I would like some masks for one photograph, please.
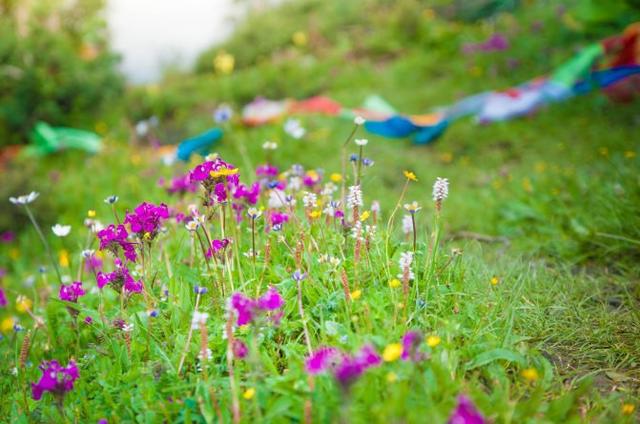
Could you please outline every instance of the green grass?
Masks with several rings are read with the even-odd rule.
[[[623,416],[623,403],[637,404],[640,378],[638,247],[640,243],[637,106],[612,104],[596,94],[546,108],[528,118],[480,127],[466,120],[453,124],[443,138],[427,148],[371,136],[364,154],[377,162],[363,174],[365,209],[377,198],[383,207],[378,236],[355,269],[352,239],[331,227],[305,221],[298,198],[300,229],[291,221],[282,233],[290,246],[303,239],[301,262],[272,234],[259,233],[258,250],[271,240],[271,263],[263,269],[261,257],[256,270],[242,253],[251,247],[246,221],[235,238],[233,287],[253,296],[275,283],[286,301],[281,327],[240,328],[236,335],[248,343],[255,334],[260,356],[253,361],[234,361],[240,395],[251,386],[258,392],[252,400],[240,399],[243,421],[303,422],[305,403],[310,400],[314,422],[333,422],[346,415],[348,422],[445,422],[459,393],[467,393],[486,417],[498,422],[633,422],[637,415]],[[41,376],[36,366],[42,359],[78,360],[80,379],[64,401],[68,421],[93,422],[105,417],[111,422],[201,422],[215,418],[214,396],[225,421],[231,420],[231,397],[226,356],[224,299],[216,296],[201,256],[189,267],[189,236],[182,226],[168,225],[146,275],[156,275],[149,301],[161,312],[157,318],[147,318],[147,302],[139,294],[121,311],[117,292],[104,290],[106,325],[98,317],[99,294],[90,293],[79,302],[80,319],[91,315],[95,322],[76,333],[65,304],[57,300],[55,273],[38,274],[38,266],[47,262],[35,234],[8,202],[2,210],[21,230],[14,245],[0,245],[3,267],[9,271],[2,282],[11,304],[0,312],[0,319],[15,315],[28,331],[34,321],[15,310],[15,297],[22,293],[35,301],[34,312],[45,319],[45,327],[36,333],[26,368],[13,375],[25,333],[7,332],[0,344],[1,415],[14,422],[61,421],[50,394],[39,401],[27,400],[30,414],[26,414],[22,390]],[[504,54],[468,59],[457,54],[458,43],[481,38],[492,30],[506,30],[511,20],[502,15],[486,27],[442,20],[422,25],[413,43],[388,22],[394,17],[385,8],[370,16],[389,32],[365,34],[356,39],[330,30],[348,24],[349,34],[363,33],[363,24],[345,12],[341,19],[316,6],[302,16],[317,16],[326,28],[317,31],[334,44],[311,44],[304,53],[289,46],[290,33],[307,27],[297,14],[285,15],[269,49],[277,52],[255,63],[263,51],[247,47],[236,73],[224,78],[203,74],[166,80],[154,96],[140,95],[137,114],[158,113],[167,134],[189,134],[210,127],[210,110],[219,98],[240,104],[258,94],[299,97],[324,92],[349,105],[357,105],[370,91],[382,94],[401,110],[420,112],[482,89],[507,87],[550,69],[571,54],[577,35],[552,21],[553,10],[542,1],[515,14],[521,32],[533,19],[548,19],[542,36],[512,35],[522,65],[511,73],[499,66],[495,74],[487,72],[494,63],[504,63]],[[87,235],[81,224],[89,208],[105,223],[114,221],[104,197],[117,193],[119,214],[143,201],[165,202],[183,209],[197,197],[177,201],[155,185],[156,179],[184,172],[198,162],[166,168],[147,151],[125,147],[126,128],[113,122],[105,152],[92,158],[69,152],[38,161],[17,162],[5,175],[16,195],[34,189],[43,193],[33,206],[46,229],[55,221],[74,225],[69,239],[48,239],[56,252],[65,247],[72,257],[68,274],[75,276]],[[353,124],[330,117],[300,117],[309,133],[302,141],[288,138],[279,124],[248,130],[233,122],[217,151],[240,168],[243,181],[251,181],[252,168],[264,162],[263,140],[279,141],[273,160],[283,170],[296,163],[329,173],[340,172],[340,147]],[[307,352],[291,273],[298,267],[310,273],[301,293],[313,346],[334,345],[351,352],[368,342],[381,351],[410,328],[441,337],[440,345],[420,347],[431,359],[419,364],[396,361],[368,371],[345,395],[328,375],[314,378],[313,388],[302,366]],[[414,170],[420,180],[410,185],[404,201],[416,200],[425,207],[417,215],[418,240],[417,277],[407,309],[408,323],[396,303],[402,301],[402,288],[391,289],[387,282],[397,274],[399,253],[412,248],[400,232],[401,210],[396,217],[387,256],[385,245],[385,223],[401,194],[404,169]],[[207,365],[207,378],[195,369],[200,337],[195,332],[181,377],[176,370],[186,339],[195,302],[194,284],[208,285],[202,308],[211,314],[207,326],[213,358]],[[431,185],[437,175],[451,180],[450,195],[443,206],[441,241],[432,273],[421,273],[434,225]],[[362,288],[362,297],[347,307],[340,276],[344,268],[352,289]],[[109,323],[118,316],[134,324],[129,354],[123,333]],[[322,252],[343,258],[337,273],[317,261]],[[527,368],[535,368],[540,378],[530,383],[521,374]],[[468,69],[476,64],[486,71],[481,77],[469,76]],[[163,249],[168,255],[172,273],[157,256]],[[555,49],[541,61],[538,52],[546,45]],[[170,291],[168,301],[160,301],[163,285]],[[36,278],[32,288],[22,284],[30,275]],[[209,225],[213,234],[221,232],[216,220]],[[453,248],[462,249],[461,257],[451,258]],[[95,287],[93,278],[85,278],[85,287]]]

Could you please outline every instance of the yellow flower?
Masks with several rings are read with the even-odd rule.
[[[151,239],[151,233],[149,232],[145,232],[143,235],[143,239],[147,241]]]
[[[330,176],[331,181],[335,183],[341,182],[342,180],[342,175],[338,173],[332,173]]]
[[[406,170],[402,172],[406,178],[411,181],[418,181],[418,180],[415,174],[411,171]]]
[[[64,249],[63,249],[59,251],[59,263],[61,267],[69,267],[69,256],[68,252]]]
[[[16,298],[16,310],[19,312],[24,313],[28,311],[29,310],[31,310],[33,303],[30,299],[22,295],[21,295]]]
[[[314,219],[316,219],[320,217],[321,215],[321,211],[319,210],[314,210],[309,213],[309,218]]]
[[[392,383],[396,382],[398,378],[397,374],[393,372],[389,372],[386,376],[386,379],[388,383]]]
[[[392,288],[397,288],[401,286],[401,281],[396,278],[393,279],[389,281],[389,286]]]
[[[222,169],[215,171],[211,171],[210,174],[211,177],[214,178],[224,177],[236,174],[239,172],[239,168],[222,168]]]
[[[364,211],[360,216],[360,221],[363,222],[369,218],[370,214],[370,212],[368,211]]]
[[[500,281],[498,277],[494,276],[495,277],[492,277],[490,281],[493,286],[494,284],[494,286],[498,284],[499,284]]]
[[[235,63],[235,59],[233,55],[229,54],[224,51],[220,51],[214,59],[214,67],[217,73],[224,74],[222,75],[227,75],[233,72],[234,67]]]
[[[96,211],[94,210],[88,210],[87,212],[87,216],[90,218],[94,218],[96,215]]]
[[[537,370],[534,368],[526,368],[528,369],[524,369],[521,373],[522,377],[528,381],[533,382],[534,382],[539,379],[539,374]]]
[[[244,399],[248,400],[252,399],[255,395],[255,391],[256,392],[254,388],[248,388],[245,392],[244,390],[243,397]]]
[[[13,329],[15,322],[14,318],[10,317],[6,317],[8,318],[3,319],[1,323],[0,324],[0,331],[3,333],[7,333],[11,331]]]
[[[386,346],[383,352],[382,358],[386,362],[392,362],[397,360],[401,357],[403,349],[402,345],[399,343],[393,343]]]
[[[625,151],[624,153],[624,157],[628,159],[632,159],[632,158],[636,157],[636,152],[632,151]]]
[[[306,45],[307,43],[307,35],[302,31],[298,31],[293,34],[292,39],[293,43],[298,47],[302,47]]]
[[[11,248],[9,252],[9,255],[11,259],[15,260],[19,258],[20,257],[20,253],[19,249],[15,248]]]
[[[358,290],[360,289],[353,291],[350,296],[352,300],[356,300],[360,299],[360,298],[362,294],[362,290]]]
[[[631,415],[635,410],[635,405],[634,405],[630,403],[624,403],[621,409],[623,414],[626,415]]]
[[[435,335],[432,335],[428,337],[427,336],[426,343],[429,347],[433,348],[440,344],[441,343],[441,339],[439,336]]]

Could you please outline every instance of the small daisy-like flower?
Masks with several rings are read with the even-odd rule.
[[[110,204],[112,205],[116,203],[119,199],[119,197],[115,195],[111,195],[104,199],[104,201],[106,204]]]
[[[366,122],[364,118],[360,116],[356,116],[354,119],[354,124],[358,126],[360,126],[364,124]]]
[[[438,177],[435,182],[433,186],[433,200],[437,202],[441,202],[448,197],[448,179]]]
[[[414,172],[406,170],[402,172],[407,180],[408,180],[416,182],[418,180]]]
[[[491,278],[490,283],[495,286],[496,285],[498,285],[500,281],[498,277],[495,276]]]
[[[386,346],[383,352],[382,357],[385,362],[393,362],[397,360],[402,356],[403,348],[402,344],[398,343],[393,343]]]
[[[411,202],[413,203],[404,204],[404,209],[408,211],[409,213],[414,214],[420,210],[422,209],[416,201]]]
[[[360,146],[364,146],[368,144],[368,139],[355,139],[354,141],[356,145]]]
[[[189,221],[185,224],[185,228],[189,231],[191,232],[195,232],[197,229],[199,225],[199,224],[198,220],[194,219]]]
[[[134,329],[134,323],[129,323],[131,324],[126,323],[122,325],[122,331],[126,333],[132,333]]]
[[[329,178],[332,182],[337,183],[342,181],[342,175],[338,173],[332,173]]]
[[[16,205],[26,205],[31,203],[36,200],[40,193],[33,191],[32,192],[26,195],[18,196],[17,198],[15,197],[11,197],[9,198],[10,202]]]
[[[278,146],[276,142],[270,141],[265,141],[262,146],[263,149],[266,150],[276,150]]]
[[[252,219],[256,219],[260,217],[262,215],[262,211],[254,207],[250,207],[247,212],[248,216]]]
[[[55,235],[59,237],[65,237],[69,234],[71,230],[71,225],[66,225],[56,224],[50,228],[52,229],[52,230]]]
[[[194,330],[198,330],[202,325],[206,325],[207,319],[208,321],[209,314],[204,312],[200,312],[196,310],[193,315],[192,320],[192,329]]]
[[[389,281],[389,287],[393,288],[397,288],[401,286],[401,282],[399,279],[395,278]]]
[[[360,290],[359,289],[351,292],[350,296],[352,300],[357,300],[361,298],[362,294],[362,290]]]

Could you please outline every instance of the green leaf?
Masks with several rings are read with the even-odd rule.
[[[518,353],[507,349],[499,348],[484,352],[478,355],[466,364],[465,369],[468,371],[488,364],[497,360],[503,360],[509,362],[514,362],[522,366],[525,362],[524,357]]]

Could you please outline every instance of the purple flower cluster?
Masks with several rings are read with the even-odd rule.
[[[76,281],[69,285],[62,284],[60,287],[59,296],[61,300],[72,302],[77,302],[77,299],[86,294],[82,287],[82,282]]]
[[[215,160],[205,162],[195,167],[189,174],[190,180],[192,181],[205,183],[210,181],[221,182],[225,181],[230,184],[235,185],[239,184],[239,177],[237,173],[229,175],[219,176],[221,177],[214,176],[218,173],[227,170],[234,170],[236,167],[217,157]]]
[[[403,347],[402,352],[401,359],[407,361],[405,360],[410,360],[416,362],[426,359],[426,355],[418,350],[423,340],[423,336],[420,332],[414,331],[408,331],[403,337],[401,342]]]
[[[187,193],[193,193],[197,191],[198,185],[197,181],[192,181],[189,174],[181,175],[173,178],[169,185],[166,189],[169,194],[174,194],[183,195]]]
[[[278,168],[274,166],[269,164],[265,164],[265,165],[258,166],[256,169],[256,176],[269,179],[274,178],[278,176],[279,172]]]
[[[234,357],[238,359],[244,359],[248,354],[248,349],[245,343],[238,339],[234,339],[233,342],[232,349]]]
[[[114,261],[116,268],[113,272],[107,273],[99,272],[96,276],[98,288],[102,289],[106,285],[110,284],[117,292],[121,292],[123,287],[126,292],[133,293],[138,293],[142,291],[143,286],[141,281],[135,281],[131,275],[127,267],[123,265],[117,257]]]
[[[245,185],[241,183],[237,186],[234,192],[234,199],[244,199],[248,204],[252,205],[256,204],[260,195],[260,184],[256,182],[249,188]]]
[[[322,347],[310,355],[305,362],[305,367],[308,372],[313,375],[329,371],[344,389],[348,389],[364,372],[370,368],[375,367],[381,364],[382,359],[371,345],[364,345],[357,354],[351,355],[332,347]]]
[[[7,301],[6,296],[4,291],[0,286],[0,307],[4,307],[7,305]]]
[[[465,54],[471,54],[479,52],[491,52],[507,50],[509,47],[509,42],[507,38],[501,34],[495,33],[490,38],[483,42],[477,43],[470,43],[464,44],[462,49]]]
[[[90,255],[85,258],[85,270],[91,272],[95,272],[99,271],[102,267],[103,263],[101,259],[94,255]]]
[[[127,213],[125,219],[124,223],[129,224],[132,232],[145,235],[148,238],[152,238],[157,234],[161,221],[169,218],[169,211],[167,205],[163,204],[157,205],[145,202],[143,202],[135,208],[134,213]]]
[[[0,234],[0,242],[3,243],[10,243],[14,241],[15,239],[15,233],[11,231],[5,231]]]
[[[214,239],[211,243],[211,247],[207,250],[206,255],[207,259],[212,257],[222,250],[223,250],[228,246],[230,242],[229,239],[225,238],[223,239]]]
[[[484,424],[485,420],[484,418],[469,398],[463,395],[459,395],[457,400],[458,402],[456,407],[453,411],[447,422],[449,424]]]
[[[270,219],[272,227],[277,228],[281,227],[283,223],[289,222],[289,218],[288,214],[284,213],[277,212],[273,212],[270,216]]]
[[[44,362],[39,367],[43,373],[41,379],[36,383],[32,383],[32,396],[34,400],[40,400],[44,392],[51,392],[54,396],[59,397],[72,390],[75,382],[79,377],[79,372],[75,362],[72,359],[65,368],[55,360],[52,361]]]
[[[130,261],[135,262],[137,257],[133,244],[127,240],[128,236],[128,233],[124,225],[120,225],[116,226],[112,224],[106,228],[98,232],[97,235],[100,241],[100,250],[110,250],[116,257],[121,249],[124,253],[124,256]]]
[[[240,326],[254,322],[260,317],[265,314],[269,314],[269,318],[277,325],[284,313],[280,310],[284,304],[284,301],[276,288],[271,286],[266,293],[257,299],[252,299],[239,292],[234,293],[231,297],[230,301],[230,305],[237,315],[237,325]]]

